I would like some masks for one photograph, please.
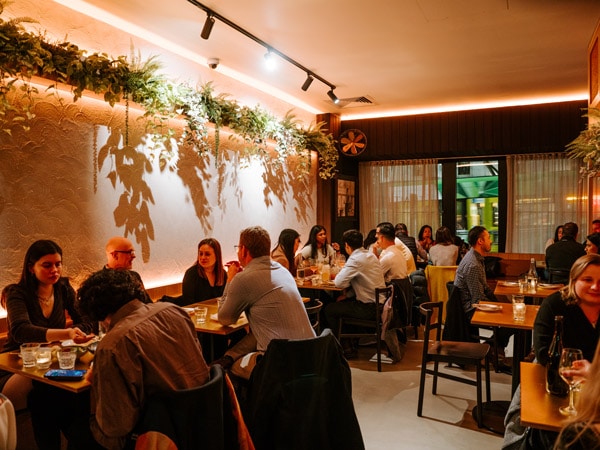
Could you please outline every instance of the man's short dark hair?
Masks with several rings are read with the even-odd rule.
[[[564,238],[566,237],[570,237],[574,239],[577,237],[578,231],[578,226],[576,223],[572,222],[568,222],[563,225],[563,233],[562,237]]]
[[[253,226],[245,229],[241,231],[239,243],[245,247],[253,258],[270,255],[271,240],[267,230],[259,226]]]
[[[78,300],[78,307],[82,313],[94,321],[102,321],[109,315],[113,314],[126,304],[132,300],[137,299],[141,300],[145,299],[145,294],[144,289],[139,280],[128,270],[114,270],[104,269],[90,275],[83,283],[79,289],[77,294]]]
[[[475,226],[469,231],[468,236],[468,242],[470,246],[474,246],[485,230],[486,231],[487,231],[485,227],[481,226]]]
[[[362,247],[363,243],[363,236],[361,232],[355,229],[351,229],[344,232],[342,236],[342,240],[344,243],[349,245],[352,250]]]
[[[384,236],[387,240],[394,241],[395,237],[395,231],[394,227],[391,223],[387,222],[383,222],[385,223],[382,223],[377,226],[378,232],[380,235]]]

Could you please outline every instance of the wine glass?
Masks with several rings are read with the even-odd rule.
[[[317,261],[316,259],[310,258],[309,261],[309,267],[313,275],[316,275],[317,273],[318,268]]]
[[[559,366],[559,374],[564,381],[569,385],[569,405],[564,407],[559,408],[561,413],[567,415],[575,415],[577,412],[574,405],[574,388],[580,384],[583,378],[573,376],[564,372],[573,369],[573,362],[579,360],[583,359],[582,350],[571,348],[564,348],[562,351]]]

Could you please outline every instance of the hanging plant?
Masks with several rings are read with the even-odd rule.
[[[88,90],[101,95],[111,107],[125,99],[126,108],[133,101],[145,109],[146,130],[152,143],[161,148],[160,161],[167,161],[174,137],[179,143],[190,145],[201,155],[210,150],[208,123],[214,124],[215,143],[213,148],[216,164],[219,164],[220,131],[224,126],[228,127],[246,143],[243,158],[258,157],[271,158],[272,152],[267,151],[267,141],[273,140],[277,162],[293,155],[299,157],[301,162],[298,167],[300,177],[310,171],[310,158],[307,150],[317,151],[319,159],[319,176],[326,180],[334,177],[339,156],[332,135],[327,133],[322,124],[313,125],[306,129],[302,128],[290,113],[280,120],[260,108],[241,107],[224,93],[216,95],[210,81],[197,89],[184,83],[174,83],[158,73],[161,65],[155,56],[143,62],[139,56],[111,58],[102,53],[89,54],[70,42],[48,43],[43,36],[27,32],[22,23],[33,22],[28,17],[5,21],[0,19],[0,132],[10,134],[16,125],[28,131],[28,122],[35,117],[33,112],[37,90],[30,82],[35,75],[56,82],[47,89],[51,91],[60,83],[71,87],[74,103]],[[179,137],[169,123],[172,118],[182,118],[186,123]],[[12,101],[11,96],[21,91],[21,101]],[[8,1],[0,0],[0,16]],[[128,110],[126,115],[125,140],[128,135]]]
[[[585,177],[595,177],[600,175],[600,109],[589,108],[584,116],[589,118],[588,126],[571,142],[566,147],[569,158],[581,158],[582,162],[580,169],[580,174]]]

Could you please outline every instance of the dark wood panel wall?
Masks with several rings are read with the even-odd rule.
[[[418,115],[412,116],[342,121],[334,114],[318,116],[318,121],[324,121],[336,139],[343,130],[358,129],[366,134],[368,142],[367,150],[357,157],[340,156],[338,167],[339,173],[346,176],[357,176],[359,161],[437,158],[441,160],[453,158],[472,158],[516,154],[562,152],[567,144],[571,141],[585,128],[587,119],[582,117],[588,101],[573,101],[559,103]],[[330,231],[330,240],[340,242],[341,235],[347,228],[358,228],[358,215],[355,221],[337,220],[335,213],[335,181],[319,181],[318,190],[317,220]],[[455,184],[456,170],[453,160],[443,166],[443,174],[448,182],[443,185],[445,199],[455,199]],[[452,228],[455,220],[455,203],[448,201],[442,207],[443,222]],[[505,185],[506,173],[506,161],[500,157],[500,186]],[[506,192],[502,188],[500,194],[501,211],[506,212]],[[504,247],[505,227],[501,226],[500,245]],[[504,212],[500,218],[501,223],[506,223]]]
[[[582,116],[582,109],[587,107],[587,101],[573,101],[560,103],[441,113],[389,118],[351,120],[341,122],[340,132],[349,129],[359,129],[366,134],[368,142],[367,151],[352,160],[359,161],[431,158],[476,157],[515,154],[559,152],[585,128],[586,120]]]

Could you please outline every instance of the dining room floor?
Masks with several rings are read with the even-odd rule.
[[[421,340],[409,339],[405,356],[401,362],[394,364],[382,364],[382,373],[377,372],[376,363],[368,361],[375,352],[375,345],[359,347],[358,358],[350,360],[354,404],[367,450],[410,449],[499,449],[502,444],[502,436],[478,427],[470,412],[476,404],[476,387],[444,379],[438,379],[438,395],[431,394],[432,378],[429,374],[426,378],[423,417],[417,417],[417,407],[422,346],[422,330],[420,330]],[[491,369],[491,400],[511,400],[511,375],[495,372]],[[475,370],[464,370],[457,368],[444,368],[457,373],[475,379]]]

